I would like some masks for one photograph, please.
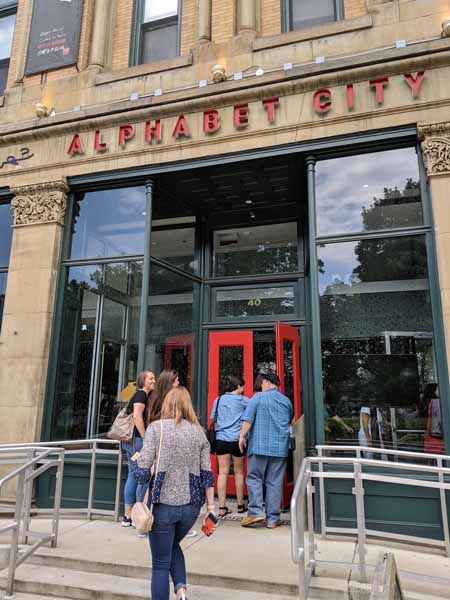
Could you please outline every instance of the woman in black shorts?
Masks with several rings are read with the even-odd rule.
[[[238,512],[242,513],[246,511],[243,498],[244,494],[244,460],[245,452],[241,453],[238,443],[243,413],[248,404],[249,399],[243,395],[244,381],[241,376],[230,376],[225,379],[224,393],[215,400],[212,409],[210,419],[216,423],[216,454],[218,459],[219,473],[217,482],[219,503],[219,517],[223,517],[232,512],[226,505],[226,495],[227,481],[232,458],[238,506]]]

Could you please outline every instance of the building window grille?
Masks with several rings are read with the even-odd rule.
[[[285,30],[298,30],[325,23],[337,21],[344,18],[343,0],[284,0],[284,13],[286,26]]]
[[[13,38],[15,26],[17,6],[17,3],[5,2],[0,2],[0,96],[3,95],[7,82]]]
[[[173,58],[179,54],[180,0],[136,0],[136,38],[134,46],[134,64],[143,64]]]

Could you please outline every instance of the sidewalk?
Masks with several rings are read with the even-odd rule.
[[[290,528],[287,523],[272,531],[262,526],[251,528],[242,528],[237,520],[227,520],[221,522],[215,534],[209,539],[200,532],[201,522],[197,522],[195,528],[197,535],[193,538],[185,539],[182,544],[185,553],[190,582],[194,584],[218,586],[229,589],[242,589],[292,595],[297,592],[297,567],[292,562],[290,554]],[[148,540],[139,538],[133,528],[122,528],[119,523],[103,520],[90,521],[77,519],[61,519],[58,548],[41,547],[28,563],[48,565],[62,569],[69,568],[84,571],[144,579],[148,579],[150,568],[150,556]],[[426,595],[410,596],[420,598],[448,598],[450,586],[450,559],[430,548],[424,548],[424,552],[406,547],[378,543],[368,545],[367,563],[374,566],[381,551],[394,552],[404,587],[418,592],[422,589]],[[317,560],[335,561],[356,561],[357,546],[354,540],[322,540],[317,535]],[[319,569],[313,581],[313,588],[324,586],[327,579],[340,583],[338,587],[346,590],[348,583],[358,573],[356,568],[352,577],[349,570],[338,569],[332,566]],[[32,529],[37,532],[46,531],[50,526],[49,520],[34,518],[32,522]]]

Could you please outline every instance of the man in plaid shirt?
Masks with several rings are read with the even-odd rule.
[[[276,528],[280,523],[280,516],[283,482],[289,448],[290,424],[293,418],[293,411],[292,402],[278,390],[280,381],[276,373],[272,372],[261,373],[262,385],[262,391],[255,394],[250,401],[243,415],[239,443],[241,450],[246,446],[248,437],[248,462],[247,483],[249,499],[248,510],[248,516],[242,520],[241,525],[247,527],[265,520],[263,513],[263,486],[266,486],[266,526],[271,529]]]

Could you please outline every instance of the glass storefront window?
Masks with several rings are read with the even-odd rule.
[[[325,236],[343,233],[364,232],[388,229],[418,226],[423,224],[423,216],[419,181],[420,181],[418,161],[415,148],[406,148],[355,156],[342,157],[318,162],[316,184],[317,188],[317,236]]]
[[[213,260],[214,272],[214,277],[225,277],[277,273],[294,272],[298,270],[298,253],[297,226],[296,222],[269,225],[219,230],[214,232],[213,248],[214,252]]]
[[[194,365],[194,352],[195,340],[193,320],[193,298],[196,284],[188,278],[183,277],[157,265],[152,265],[150,275],[150,293],[147,317],[147,337],[145,351],[145,367],[151,369],[158,375],[163,369],[174,369],[178,371],[181,384],[186,386],[192,392]]]
[[[433,341],[433,326],[427,268],[425,238],[421,236],[407,236],[387,239],[367,239],[319,246],[319,280],[326,438],[331,443],[352,443],[398,449],[415,449],[419,451],[430,451],[431,423],[429,416],[431,408],[430,385],[437,383]]]
[[[7,267],[9,262],[12,238],[12,226],[13,220],[10,202],[6,203],[0,203],[0,267]]]
[[[152,257],[158,258],[167,262],[187,272],[197,272],[198,268],[197,262],[195,259],[195,227],[179,228],[163,228],[165,229],[157,228],[152,230],[151,241],[151,253]]]
[[[287,315],[291,315],[296,312],[295,301],[295,290],[294,286],[276,286],[269,287],[217,290],[215,296],[215,316],[218,318],[233,318],[261,316]]]
[[[129,381],[134,381],[136,377],[142,280],[142,262],[130,262],[105,265],[93,265],[67,268],[63,309],[57,383],[52,429],[52,439],[74,439],[105,433],[109,428],[117,411],[119,394]]]
[[[78,194],[75,200],[74,207],[73,230],[70,258],[74,259],[83,258],[92,258],[144,254],[144,240],[146,213],[146,192],[144,186],[127,188],[95,191]]]

